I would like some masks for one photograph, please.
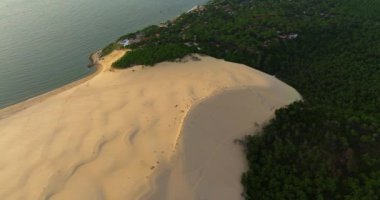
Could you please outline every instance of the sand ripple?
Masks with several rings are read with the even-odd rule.
[[[201,61],[192,61],[184,63],[163,63],[153,68],[140,66],[125,70],[110,71],[109,65],[124,54],[118,50],[100,62],[103,66],[102,73],[76,86],[38,101],[22,110],[0,120],[0,199],[63,199],[67,200],[136,199],[142,195],[146,198],[152,198],[158,189],[162,191],[173,191],[172,181],[176,170],[182,170],[177,177],[182,178],[179,182],[183,192],[193,191],[192,195],[204,193],[197,193],[211,180],[208,176],[212,171],[214,165],[220,161],[220,157],[211,156],[227,153],[223,149],[234,138],[231,134],[237,127],[248,128],[244,124],[240,126],[238,122],[232,126],[227,126],[230,118],[222,123],[220,127],[230,127],[231,133],[222,137],[215,143],[211,136],[204,138],[203,143],[200,139],[205,134],[218,130],[208,130],[208,122],[215,123],[213,113],[223,116],[224,112],[218,112],[226,107],[231,107],[230,113],[235,112],[233,105],[241,105],[249,110],[250,115],[263,115],[266,120],[277,107],[285,105],[300,97],[296,91],[270,76],[242,65],[227,62],[209,57],[202,57]],[[206,111],[202,111],[202,102],[214,102],[209,97],[234,88],[249,88],[244,94],[228,95],[238,97],[233,104],[220,104],[217,110],[207,107]],[[241,155],[234,151],[239,159],[228,160],[239,168],[244,164]],[[190,108],[195,109],[186,117]],[[211,149],[203,147],[213,144]],[[213,159],[203,163],[204,159]],[[199,199],[195,196],[187,199]],[[241,172],[235,171],[233,176]]]

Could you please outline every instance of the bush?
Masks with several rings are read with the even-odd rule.
[[[113,62],[113,67],[118,68],[126,68],[131,67],[135,65],[146,65],[151,66],[157,63],[165,61],[173,61],[178,58],[182,58],[187,55],[196,52],[194,49],[181,44],[164,44],[166,45],[154,46],[147,46],[136,49],[130,52],[125,54],[124,56],[114,63]]]
[[[112,51],[121,47],[120,45],[114,42],[112,43],[111,43],[104,48],[102,49],[101,56],[105,56],[111,53]]]

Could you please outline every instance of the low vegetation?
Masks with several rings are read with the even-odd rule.
[[[112,51],[121,47],[122,46],[114,42],[112,43],[111,43],[104,48],[103,48],[101,52],[101,56],[105,56],[111,53]]]
[[[380,3],[376,0],[361,1],[357,0],[295,0],[289,1],[267,0],[214,0],[205,5],[203,9],[184,14],[174,20],[166,22],[163,26],[151,26],[144,30],[127,35],[134,38],[136,34],[143,34],[144,40],[131,46],[134,51],[115,63],[115,67],[127,67],[137,64],[153,65],[164,60],[172,60],[195,51],[226,60],[245,64],[274,75],[294,87],[302,94],[304,101],[295,103],[276,112],[276,117],[259,134],[247,137],[245,144],[249,168],[242,178],[242,182],[245,188],[244,195],[247,200],[266,199],[369,199],[380,199],[380,28]]]
[[[118,68],[125,68],[130,67],[136,65],[146,65],[151,66],[157,63],[165,61],[174,61],[175,59],[182,58],[190,53],[194,52],[194,50],[184,45],[178,44],[165,44],[158,46],[148,46],[144,48],[139,49],[135,49],[134,51],[128,53],[120,59],[114,63],[113,62],[113,67]]]

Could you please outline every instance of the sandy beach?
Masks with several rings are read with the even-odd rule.
[[[88,67],[93,68],[95,68],[95,71],[89,75],[83,78],[70,83],[56,89],[26,100],[7,107],[3,108],[0,109],[0,120],[9,116],[24,109],[29,107],[46,99],[50,97],[55,95],[72,88],[85,82],[91,79],[96,76],[103,71],[103,65],[100,64],[100,51],[91,54],[89,58],[91,62],[88,66]],[[114,56],[120,56],[124,54],[124,52],[119,52],[119,54]]]
[[[273,117],[275,110],[301,98],[297,91],[274,77],[240,64],[232,63],[206,56],[199,57],[198,61],[190,59],[183,62],[165,62],[152,67],[138,66],[123,70],[111,70],[111,64],[123,55],[126,51],[115,51],[98,62],[102,67],[96,74],[69,87],[57,91],[44,98],[36,98],[28,103],[0,110],[0,199],[102,200],[107,199],[117,200],[125,199],[180,200],[216,199],[237,200],[241,199],[240,177],[246,166],[242,148],[234,141],[252,133]]]

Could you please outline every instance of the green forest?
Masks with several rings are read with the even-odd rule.
[[[181,44],[165,44],[158,46],[153,46],[148,48],[144,48],[133,50],[135,51],[128,52],[127,56],[122,57],[122,58],[111,65],[115,68],[123,68],[130,67],[134,65],[145,65],[150,66],[160,62],[167,61],[173,61],[179,58],[182,58],[187,55],[194,52],[193,48],[191,48]]]
[[[248,200],[273,199],[318,199],[371,200],[380,199],[380,1],[376,0],[283,0],[213,0],[200,9],[184,14],[159,26],[152,26],[120,38],[132,38],[143,35],[143,40],[130,46],[134,50],[115,63],[115,67],[128,67],[138,64],[153,65],[164,60],[173,60],[190,53],[200,53],[247,65],[273,75],[297,89],[303,95],[303,100],[276,111],[276,117],[258,133],[253,133],[244,140],[245,150],[250,169],[242,175],[241,181],[245,188],[243,196]],[[116,47],[112,45],[105,49],[106,53]]]

